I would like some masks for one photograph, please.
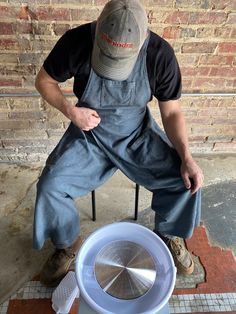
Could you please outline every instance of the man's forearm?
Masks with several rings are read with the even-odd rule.
[[[75,125],[83,130],[88,131],[98,126],[101,121],[99,115],[95,110],[88,108],[81,107],[77,107],[72,104],[66,99],[61,90],[58,82],[48,75],[44,68],[41,68],[36,78],[35,87],[46,101],[51,105],[62,112],[68,119],[72,121]]]
[[[66,117],[70,119],[70,111],[72,107],[74,107],[66,98],[63,94],[59,86],[58,87],[58,82],[52,79],[46,72],[43,68],[42,68],[38,74],[38,75],[36,79],[35,86],[38,91],[41,95],[49,104],[57,109],[63,113]]]
[[[179,154],[182,161],[185,161],[191,158],[191,154],[189,148],[185,120],[183,115],[181,112],[176,112],[171,114],[168,117],[163,119],[163,125],[165,130],[168,137]]]
[[[163,102],[159,101],[159,105],[163,124],[165,130],[168,137],[179,154],[182,161],[186,161],[192,158],[190,153],[187,135],[185,120],[183,114],[181,110],[179,100],[169,100],[171,101]]]

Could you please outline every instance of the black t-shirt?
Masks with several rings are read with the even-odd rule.
[[[86,86],[90,71],[90,63],[93,41],[92,43],[91,23],[88,23],[68,31],[60,38],[46,59],[43,66],[47,73],[54,79],[59,82],[63,82],[70,78],[74,77],[74,83],[73,90],[76,96],[80,99]],[[147,57],[146,62],[149,81],[152,93],[158,100],[163,101],[174,100],[180,98],[181,92],[181,73],[173,49],[166,41],[156,34],[150,31],[150,37],[147,49]]]

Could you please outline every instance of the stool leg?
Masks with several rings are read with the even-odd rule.
[[[92,199],[92,220],[95,221],[96,221],[96,208],[95,195],[95,191],[94,189],[91,193]]]
[[[140,187],[137,183],[136,185],[135,194],[135,209],[134,220],[137,220],[138,216],[138,210],[139,194]]]

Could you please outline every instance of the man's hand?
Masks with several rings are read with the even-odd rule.
[[[192,158],[189,159],[185,161],[182,161],[181,170],[181,174],[185,185],[187,189],[191,189],[191,193],[193,194],[197,192],[199,188],[203,185],[203,181],[204,177],[201,169],[197,164]]]
[[[37,75],[35,84],[36,88],[45,100],[52,106],[60,111],[77,126],[83,130],[87,131],[91,130],[96,127],[97,127],[101,120],[97,112],[91,109],[83,107],[76,107],[72,104],[68,100],[63,94],[59,86],[59,82],[54,79],[47,73],[43,67],[42,67]]]
[[[91,130],[98,126],[98,125],[101,121],[101,119],[96,111],[88,108],[82,107],[76,107],[72,106],[74,107],[70,107],[68,114],[69,119],[77,126],[82,129],[82,130],[87,131]]]

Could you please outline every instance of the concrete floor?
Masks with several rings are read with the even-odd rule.
[[[47,243],[42,251],[38,252],[31,249],[32,239],[32,232],[33,212],[35,196],[35,184],[43,166],[38,164],[25,165],[9,164],[1,164],[0,181],[0,245],[1,249],[0,262],[0,304],[21,287],[26,282],[39,272],[42,264],[52,249],[51,243]],[[196,158],[203,170],[205,178],[204,189],[206,192],[206,197],[203,203],[203,220],[208,228],[209,237],[212,243],[235,251],[235,214],[236,210],[235,199],[236,163],[236,156],[212,156],[210,157],[200,157]],[[91,221],[91,196],[88,195],[77,200],[76,203],[80,211],[81,225],[82,235],[85,237],[94,230],[103,225],[133,217],[134,211],[134,206],[135,184],[129,180],[118,171],[108,182],[96,191],[97,215],[97,222]],[[151,195],[148,191],[141,187],[140,192],[139,212],[141,218],[150,205]],[[222,223],[214,225],[212,218],[214,216],[219,218]],[[220,210],[224,203],[224,211]],[[219,238],[219,234],[225,234]]]

